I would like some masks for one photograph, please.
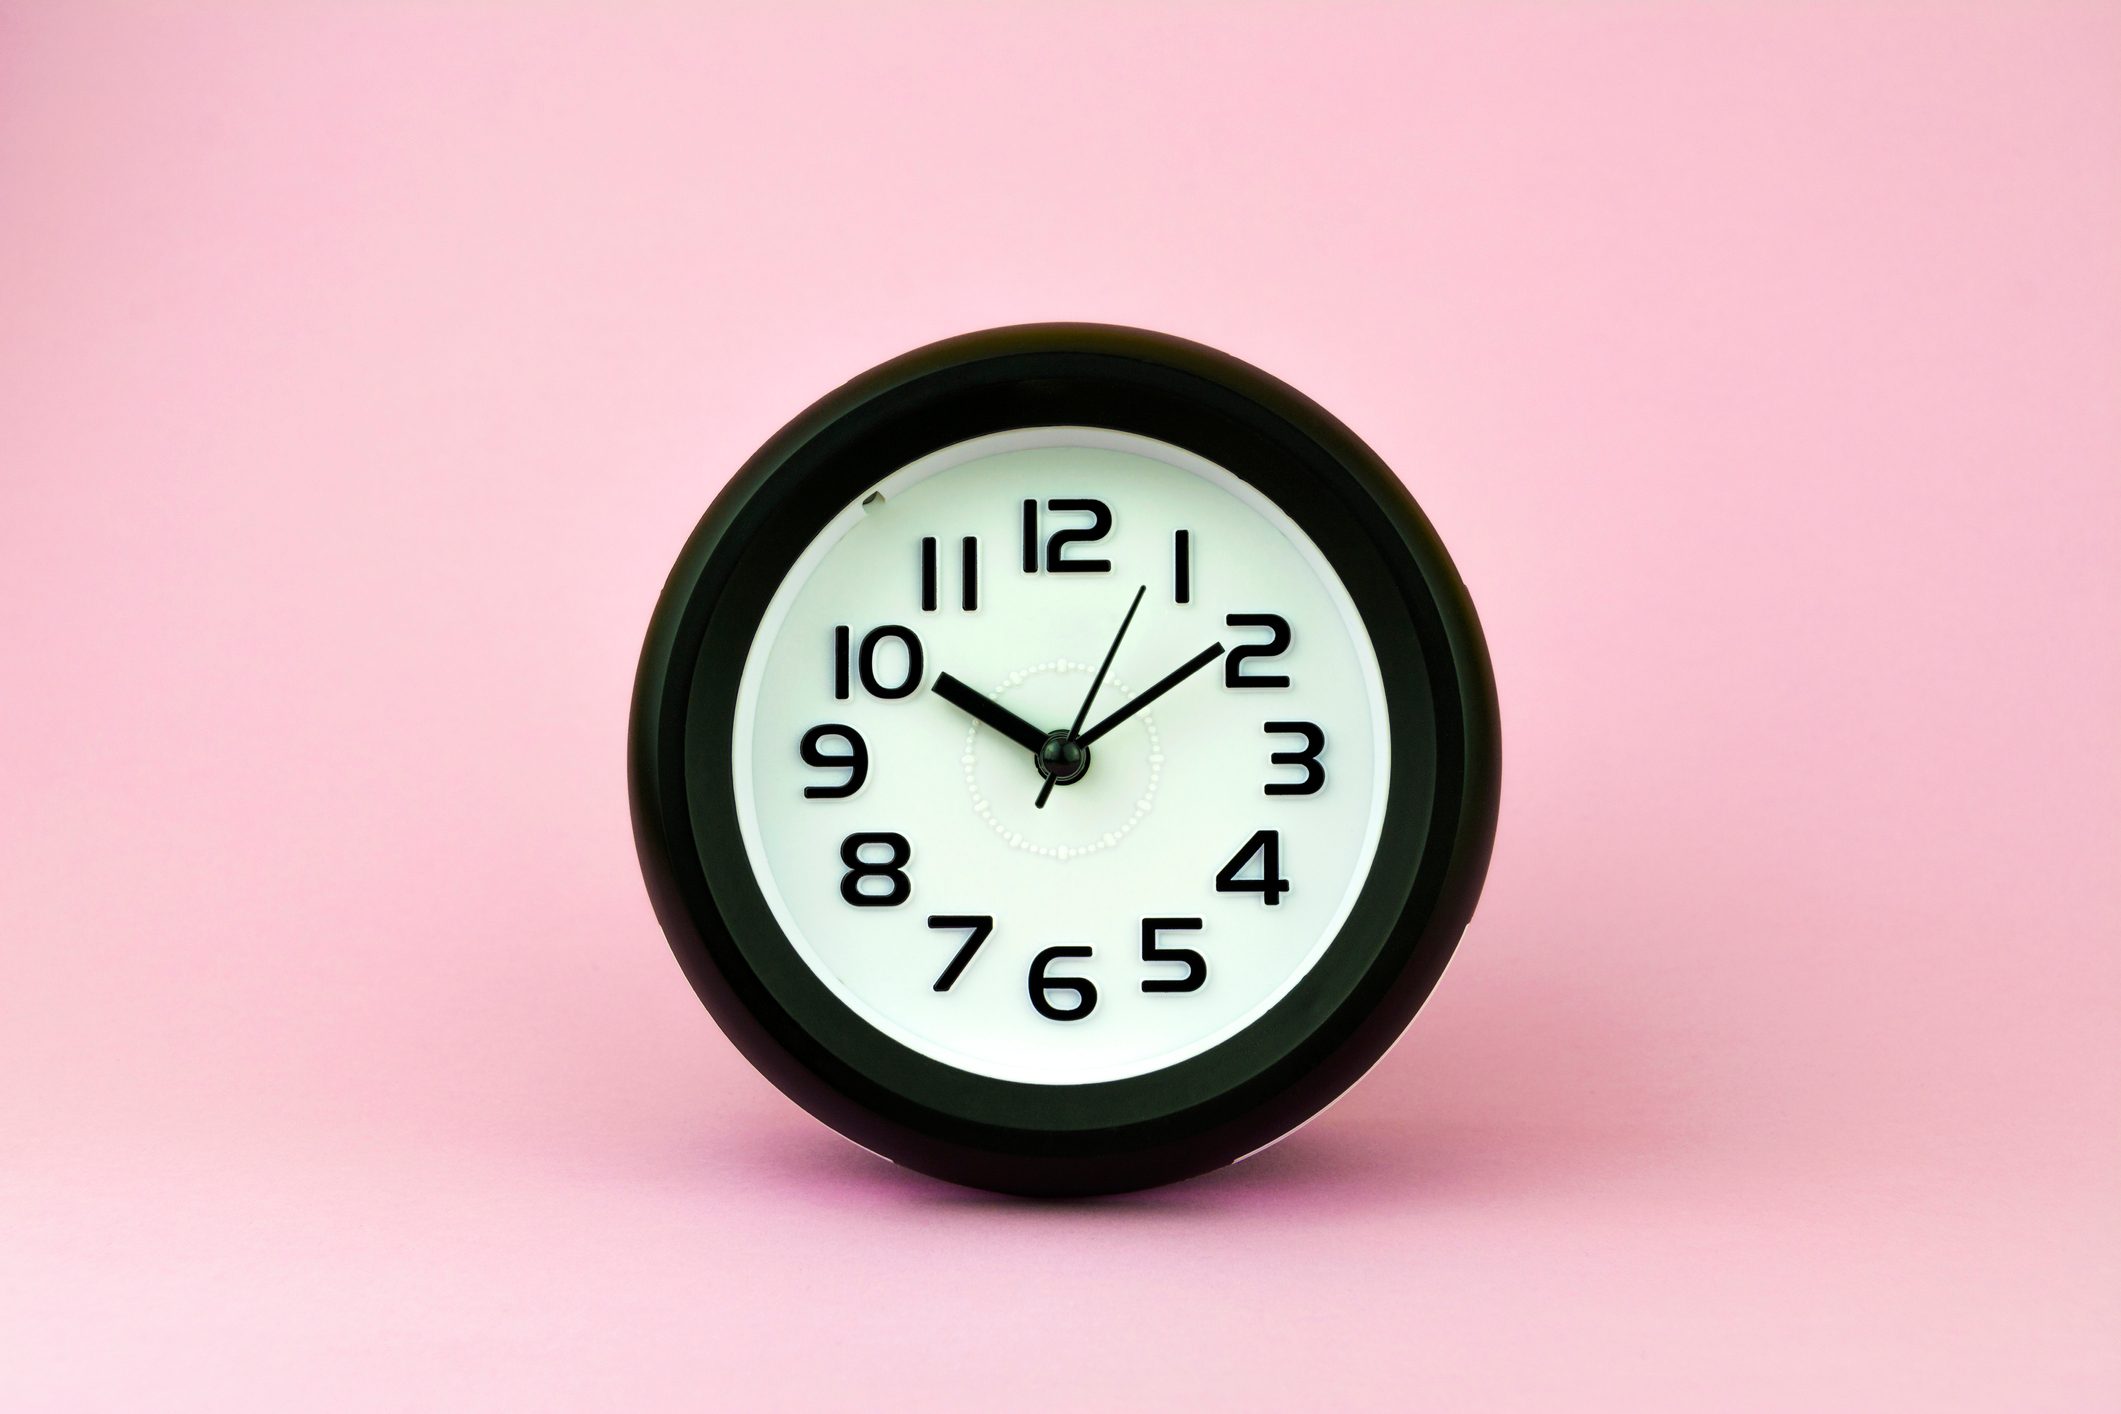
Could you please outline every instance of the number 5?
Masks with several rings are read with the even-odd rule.
[[[1159,933],[1167,931],[1199,931],[1204,924],[1201,918],[1166,918],[1143,918],[1141,928],[1141,954],[1144,961],[1183,963],[1187,969],[1186,976],[1177,978],[1149,978],[1140,983],[1144,993],[1182,993],[1196,991],[1204,984],[1207,974],[1205,960],[1199,952],[1191,949],[1159,946],[1157,939]]]

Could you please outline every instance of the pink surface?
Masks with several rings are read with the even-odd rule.
[[[44,6],[0,6],[0,1401],[9,1409],[862,1405],[2091,1410],[2121,1405],[2121,10],[2112,6],[1054,7]],[[1036,317],[1136,322],[1226,347],[1319,397],[1404,473],[1454,549],[1487,621],[1502,689],[1508,766],[1502,832],[1482,914],[1432,1005],[1380,1070],[1323,1120],[1259,1161],[1177,1189],[1075,1207],[953,1191],[870,1160],[783,1102],[718,1036],[671,963],[635,875],[621,771],[637,636],[678,543],[730,468],[807,401],[874,362],[937,336]]]

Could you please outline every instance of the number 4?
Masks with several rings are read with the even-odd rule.
[[[1262,895],[1262,903],[1269,906],[1278,905],[1281,894],[1290,890],[1290,884],[1280,875],[1279,835],[1277,830],[1259,830],[1254,833],[1215,877],[1215,891],[1229,893],[1255,892]],[[1240,871],[1248,867],[1254,855],[1261,859],[1260,875],[1256,878],[1240,878]]]

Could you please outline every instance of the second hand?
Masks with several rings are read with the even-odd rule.
[[[1075,719],[1062,743],[1065,747],[1074,744],[1103,681],[1146,590],[1143,584],[1137,591],[1079,709]],[[1056,783],[1055,775],[1048,773],[1035,801],[1035,808],[1043,809]]]

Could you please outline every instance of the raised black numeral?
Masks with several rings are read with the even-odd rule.
[[[889,907],[903,904],[911,895],[911,881],[904,868],[910,861],[910,845],[903,835],[893,832],[858,832],[845,836],[839,855],[847,871],[839,882],[843,900],[857,907]],[[881,891],[864,889],[864,880],[882,880],[884,886]],[[886,851],[884,859],[863,858],[863,850]]]
[[[835,723],[826,723],[810,728],[801,738],[799,748],[800,757],[807,766],[824,769],[844,769],[847,774],[844,781],[835,785],[805,786],[803,796],[814,799],[837,799],[852,796],[863,786],[868,772],[868,754],[864,740],[853,727]],[[837,737],[845,743],[845,751],[827,754],[820,744],[827,739]]]
[[[1067,555],[1067,546],[1078,543],[1088,543],[1103,539],[1111,530],[1113,522],[1111,511],[1103,501],[1086,499],[1055,499],[1047,501],[1047,510],[1059,513],[1087,513],[1093,518],[1090,526],[1055,530],[1048,536],[1045,552],[1045,568],[1050,573],[1110,572],[1112,565],[1109,560],[1098,558],[1071,559]]]
[[[1237,893],[1255,892],[1261,894],[1263,903],[1270,906],[1279,904],[1281,895],[1291,887],[1280,875],[1279,842],[1278,830],[1259,830],[1252,835],[1215,877],[1215,888],[1218,892]],[[1261,858],[1261,872],[1259,878],[1240,878],[1240,871],[1247,868],[1255,855]]]
[[[1271,635],[1265,644],[1243,644],[1230,648],[1225,659],[1225,686],[1231,688],[1276,688],[1290,686],[1290,677],[1278,674],[1248,674],[1242,666],[1247,660],[1277,656],[1289,648],[1292,638],[1289,625],[1283,617],[1271,614],[1232,614],[1226,616],[1226,624],[1233,628],[1265,628]]]
[[[1056,960],[1092,957],[1092,949],[1086,946],[1064,946],[1048,947],[1036,955],[1031,965],[1027,986],[1032,1005],[1042,1016],[1059,1021],[1074,1021],[1087,1017],[1095,1007],[1098,989],[1086,978],[1047,975],[1046,968]],[[1056,1006],[1050,997],[1054,990],[1074,993],[1075,1001],[1067,1007]]]
[[[1187,604],[1191,599],[1191,549],[1190,532],[1186,530],[1176,530],[1173,539],[1173,585],[1174,603]]]
[[[1052,531],[1043,539],[1043,567],[1047,573],[1082,573],[1109,572],[1113,566],[1109,560],[1100,558],[1071,558],[1067,552],[1071,545],[1091,543],[1102,539],[1112,530],[1113,517],[1109,507],[1101,500],[1082,498],[1056,498],[1045,501],[1046,511],[1059,514],[1086,513],[1092,518],[1088,526],[1068,527]],[[1035,573],[1041,567],[1039,503],[1031,498],[1022,501],[1022,559],[1024,572]]]
[[[885,625],[872,630],[862,639],[857,662],[858,674],[865,689],[877,697],[890,699],[905,698],[918,688],[924,673],[923,653],[919,639],[912,630],[899,625]],[[879,678],[876,665],[877,649],[885,640],[897,640],[903,647],[905,672],[898,683],[887,687]]]
[[[1142,920],[1141,939],[1141,955],[1145,962],[1182,963],[1187,969],[1185,976],[1149,978],[1141,982],[1141,990],[1146,993],[1184,993],[1199,990],[1208,976],[1205,960],[1199,952],[1191,949],[1159,946],[1158,933],[1172,931],[1199,931],[1203,925],[1202,919],[1196,918],[1146,918]]]
[[[938,540],[932,536],[922,538],[920,544],[920,605],[923,612],[935,612],[940,604]],[[961,606],[968,611],[976,609],[978,600],[978,570],[977,537],[962,538],[960,555],[961,577]]]
[[[1302,721],[1270,721],[1263,724],[1263,732],[1274,735],[1295,735],[1303,738],[1304,746],[1301,750],[1271,752],[1271,764],[1303,767],[1304,775],[1301,781],[1270,782],[1264,785],[1265,795],[1308,795],[1317,793],[1325,782],[1326,772],[1318,758],[1324,749],[1325,739],[1322,729],[1313,723]]]
[[[954,915],[932,915],[927,918],[927,927],[933,930],[966,930],[968,937],[933,984],[933,990],[937,992],[949,991],[979,948],[993,932],[995,922],[991,916]]]
[[[868,632],[861,641],[858,652],[849,655],[850,629],[843,625],[834,627],[833,666],[835,698],[844,700],[850,696],[849,659],[853,657],[855,673],[866,691],[879,698],[896,699],[907,697],[919,687],[924,675],[924,657],[919,637],[909,628],[898,625],[883,625]],[[898,682],[888,685],[882,681],[877,668],[878,647],[886,641],[896,641],[903,649],[903,674]]]

